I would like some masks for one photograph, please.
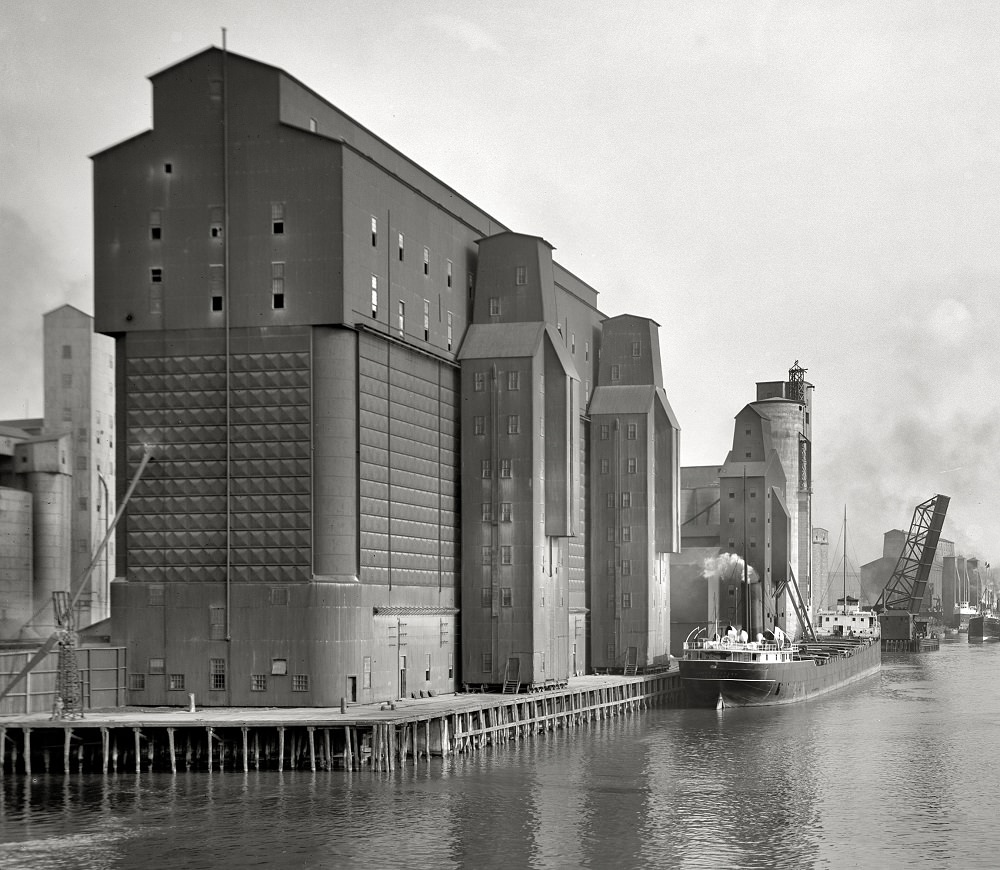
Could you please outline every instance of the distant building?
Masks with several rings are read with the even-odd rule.
[[[212,48],[152,76],[155,128],[94,155],[96,328],[115,340],[117,353],[116,467],[120,497],[148,443],[154,452],[120,526],[112,604],[114,639],[128,646],[130,698],[137,703],[185,703],[191,691],[206,705],[329,705],[452,690],[463,683],[496,685],[514,674],[522,684],[543,684],[587,668],[588,530],[595,522],[588,492],[588,404],[595,386],[604,317],[597,308],[597,292],[553,261],[549,243],[510,230],[287,74],[270,66]],[[671,545],[650,542],[649,572]],[[677,491],[669,462],[656,488]]]
[[[70,305],[62,305],[43,316],[45,432],[49,434],[69,434],[71,443],[72,469],[70,577],[73,583],[84,582],[78,598],[78,625],[85,626],[110,617],[110,584],[113,576],[114,544],[112,540],[89,576],[84,577],[116,511],[114,453],[115,377],[114,340],[94,332],[92,317]]]
[[[862,607],[871,607],[875,605],[891,578],[906,545],[907,533],[899,529],[892,529],[883,534],[883,555],[877,559],[861,565],[859,577],[848,573],[847,584],[848,594],[857,595]],[[950,615],[948,595],[955,592],[954,572],[949,572],[949,565],[955,566],[955,544],[940,537],[936,550],[923,600],[922,612],[943,611],[946,616]],[[956,597],[950,597],[950,605],[952,609],[958,603]],[[834,583],[837,594],[843,595],[842,587]],[[965,562],[964,557],[961,561],[963,568]]]

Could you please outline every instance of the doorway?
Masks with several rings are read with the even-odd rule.
[[[347,676],[347,700],[350,702],[357,702],[357,676]]]

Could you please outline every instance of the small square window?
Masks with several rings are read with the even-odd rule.
[[[635,474],[637,471],[637,462],[636,458],[627,458],[627,474]]]
[[[610,436],[610,426],[607,424],[601,424],[600,429],[600,440],[608,440]]]
[[[517,266],[515,274],[515,284],[519,286],[525,285],[527,284],[526,273],[526,266]]]
[[[223,297],[220,295],[213,295],[211,298],[211,310],[214,312],[219,312],[223,311]]]
[[[489,316],[499,316],[501,313],[500,297],[489,297]]]
[[[515,414],[516,415],[508,415],[507,426],[507,431],[509,435],[515,435],[520,433],[520,416]]]
[[[61,350],[62,354],[62,358],[67,360],[72,358],[72,345],[63,345]]]
[[[282,676],[287,675],[287,659],[281,658],[272,658],[271,674]]]
[[[483,522],[492,522],[492,504],[489,502],[483,502],[481,505],[481,518]]]
[[[637,427],[635,423],[628,423],[626,427],[626,436],[627,440],[636,440],[637,434]]]
[[[305,692],[309,691],[309,676],[304,674],[294,674],[292,677],[292,685],[291,687],[293,692]]]
[[[512,522],[512,503],[506,502],[501,504],[501,516],[500,518],[502,522]]]
[[[481,477],[484,479],[489,479],[492,475],[491,460],[485,459],[481,461]]]
[[[491,587],[487,586],[481,587],[481,607],[488,608],[492,607],[492,598]]]
[[[501,564],[506,565],[512,565],[512,547],[509,545],[503,545],[501,548]]]
[[[500,474],[501,478],[512,478],[512,460],[509,458],[501,458],[500,463]]]
[[[159,240],[162,238],[161,213],[160,209],[156,209],[151,211],[150,215],[149,230],[151,240]]]
[[[520,382],[520,372],[516,370],[511,370],[507,372],[507,387],[508,391],[518,391]]]
[[[165,660],[161,657],[152,657],[154,658],[149,658],[147,672],[152,675],[160,675],[165,674]]]
[[[289,589],[285,586],[276,586],[269,589],[269,604],[273,606],[287,606],[289,603]]]
[[[627,491],[621,493],[621,502],[623,508],[631,508],[631,493]]]
[[[276,202],[271,205],[272,234],[276,235],[280,235],[284,233],[285,223],[285,204],[282,202]]]
[[[162,268],[158,267],[154,267],[150,269],[150,279],[151,283],[161,283],[163,279],[163,272]]]
[[[622,605],[623,609],[627,609],[631,608],[632,604],[632,597],[630,592],[622,592]]]
[[[622,542],[631,542],[631,526],[623,526],[621,534],[622,534]]]
[[[168,678],[168,690],[175,691],[183,691],[185,688],[185,674],[170,674]]]
[[[172,163],[168,162],[164,164],[164,173],[167,174],[171,174],[172,172]]]
[[[512,587],[501,587],[501,607],[512,607]]]
[[[146,687],[146,675],[144,674],[133,673],[129,675],[129,689],[133,691],[143,691]]]
[[[631,559],[623,559],[621,563],[621,572],[623,576],[631,576]]]
[[[267,675],[263,674],[251,674],[251,691],[256,692],[262,692],[267,690]]]

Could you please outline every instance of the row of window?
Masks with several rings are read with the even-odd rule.
[[[637,440],[637,424],[633,422],[625,424],[626,440]],[[601,424],[599,430],[600,440],[609,440],[610,436],[610,424]]]
[[[377,247],[379,240],[379,223],[377,217],[371,215],[371,247]],[[402,232],[397,232],[397,257],[399,262],[405,262],[405,237]],[[446,286],[451,289],[454,279],[454,265],[452,260],[447,259],[445,268]],[[423,246],[423,275],[430,277],[430,248]],[[469,272],[469,281],[470,299],[473,286],[473,278]]]
[[[512,607],[512,587],[500,587],[500,605],[503,607]],[[481,590],[481,606],[485,608],[491,607],[492,603],[492,587],[484,586]]]
[[[518,391],[520,388],[520,376],[521,372],[517,370],[510,370],[506,372],[506,382],[508,391]],[[485,391],[486,387],[486,371],[476,371],[473,375],[473,385],[474,391],[479,392]],[[544,376],[541,376],[540,393],[544,395]]]
[[[509,479],[512,478],[512,460],[509,458],[501,458],[499,461],[499,472],[501,478]],[[488,479],[492,477],[492,471],[493,467],[491,459],[481,460],[481,478]]]
[[[620,563],[613,559],[607,559],[606,572],[607,576],[614,576],[615,574],[616,566],[620,565],[620,574],[623,576],[630,576],[632,573],[632,559],[622,559]]]
[[[224,303],[225,277],[224,264],[210,264],[209,272],[210,307],[213,312],[223,311]],[[272,309],[280,310],[285,308],[285,263],[281,261],[271,262],[271,283]],[[164,271],[162,267],[150,267],[150,284],[149,307],[151,314],[161,314],[162,310]]]
[[[208,212],[208,230],[210,238],[217,240],[222,240],[224,234],[225,216],[224,206],[210,206]],[[279,236],[285,234],[286,214],[286,206],[284,202],[272,202],[270,206],[271,228],[272,235]],[[149,238],[154,241],[161,241],[163,237],[162,209],[158,208],[151,210],[149,218]],[[167,168],[171,164],[166,164]]]
[[[512,554],[512,546],[508,545],[502,545],[499,549],[501,565],[513,565]],[[494,549],[490,546],[484,546],[481,548],[482,564],[487,565],[492,563]]]
[[[623,491],[620,498],[622,508],[632,508],[632,493],[629,491]],[[614,508],[617,500],[614,492],[608,492],[606,495],[606,504],[608,508]]]
[[[516,435],[521,434],[520,415],[516,414],[507,415],[506,428],[508,435]],[[476,415],[473,419],[473,435],[482,436],[486,434],[485,416]],[[540,436],[544,437],[544,418],[539,418],[539,432]]]
[[[371,317],[377,320],[379,315],[379,284],[377,275],[371,275]],[[396,327],[399,335],[403,337],[405,333],[406,302],[400,299],[397,303],[397,323]],[[430,314],[431,302],[427,299],[423,299],[423,339],[428,342],[430,338]],[[452,351],[454,343],[454,319],[452,311],[446,311],[446,327],[447,349]],[[439,320],[441,319],[440,300],[439,301]]]
[[[628,457],[626,460],[626,474],[637,474],[637,459],[634,457]],[[602,458],[600,461],[600,474],[606,474],[610,473],[610,460],[606,458]]]
[[[512,521],[512,503],[508,502],[504,502],[500,504],[499,518],[500,522],[508,523]],[[482,512],[482,522],[494,522],[494,516],[493,506],[491,502],[483,502],[481,506]]]
[[[185,691],[185,674],[167,673],[164,658],[149,658],[147,666],[147,673],[129,673],[129,690],[145,691],[147,683],[146,676],[166,676],[168,691]],[[223,658],[211,658],[209,662],[210,666],[210,678],[209,689],[215,691],[222,691],[226,689],[226,664]],[[302,692],[309,691],[309,674],[292,674],[291,691]],[[251,674],[251,691],[267,691],[267,674]],[[280,676],[287,676],[287,659],[272,659],[271,675]]]

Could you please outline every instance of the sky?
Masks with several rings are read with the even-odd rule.
[[[41,315],[65,303],[93,314],[91,154],[151,127],[150,75],[227,38],[228,50],[284,69],[512,229],[546,238],[560,263],[597,290],[603,313],[645,315],[658,322],[665,390],[681,425],[682,465],[717,465],[727,458],[736,413],[755,398],[755,382],[782,380],[797,360],[813,385],[814,522],[839,542],[847,513],[848,562],[854,567],[880,557],[884,531],[909,527],[915,506],[939,493],[952,498],[944,533],[963,554],[991,562],[1000,541],[1000,418],[998,336],[1000,268],[1000,2],[913,0],[528,2],[297,0],[267,2],[0,0],[0,375],[0,419],[42,415]]]

